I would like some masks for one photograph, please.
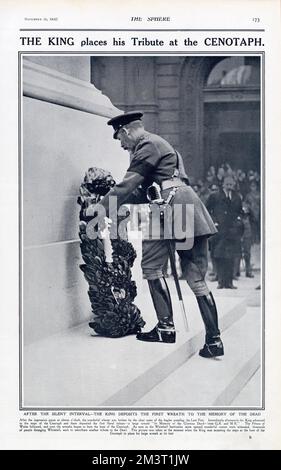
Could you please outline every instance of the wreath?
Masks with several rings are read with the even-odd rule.
[[[136,252],[131,243],[119,235],[117,229],[117,238],[111,240],[112,254],[112,262],[107,262],[103,242],[101,238],[91,239],[87,236],[86,229],[91,217],[86,216],[86,210],[90,205],[98,203],[101,199],[115,184],[111,173],[99,168],[93,167],[88,170],[80,187],[80,195],[77,200],[80,207],[80,217],[79,232],[81,253],[84,263],[80,267],[89,286],[88,293],[93,314],[93,318],[89,325],[96,333],[103,336],[115,338],[138,333],[145,324],[138,308],[133,302],[137,293],[136,285],[132,278],[131,269],[136,257]],[[118,224],[125,218],[118,217]]]

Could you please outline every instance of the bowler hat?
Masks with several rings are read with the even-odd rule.
[[[120,115],[114,117],[107,122],[108,125],[112,125],[114,130],[113,138],[117,140],[117,135],[120,129],[125,125],[129,124],[129,123],[137,120],[141,120],[143,113],[140,111],[130,111],[132,112],[127,112]]]

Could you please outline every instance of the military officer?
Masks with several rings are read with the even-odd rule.
[[[199,354],[203,357],[215,357],[224,355],[223,344],[221,340],[215,301],[205,282],[205,276],[207,269],[207,238],[217,232],[214,224],[206,208],[189,184],[180,155],[175,150],[168,142],[159,136],[146,131],[141,120],[144,113],[135,111],[122,114],[109,120],[107,124],[112,126],[114,131],[113,138],[119,140],[122,148],[129,151],[131,155],[130,165],[122,181],[111,189],[103,199],[101,203],[108,213],[110,197],[116,197],[119,205],[126,203],[141,203],[148,202],[146,189],[153,183],[157,183],[161,189],[161,196],[165,200],[173,189],[174,195],[171,205],[191,205],[194,209],[193,215],[194,231],[194,243],[185,245],[190,249],[178,249],[183,275],[196,297],[206,332],[205,343]],[[167,240],[159,237],[159,239],[147,239],[143,241],[142,267],[144,279],[147,279],[158,321],[157,325],[149,332],[141,332],[137,334],[137,340],[155,342],[174,343],[176,339],[171,299],[168,287],[163,273],[163,269],[169,256]],[[171,242],[176,242],[176,236]]]

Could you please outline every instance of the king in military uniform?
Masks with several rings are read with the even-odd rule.
[[[143,276],[147,280],[158,320],[156,325],[151,332],[141,332],[137,334],[137,339],[142,341],[172,343],[176,342],[176,336],[171,299],[168,287],[163,273],[163,269],[169,257],[169,243],[173,243],[179,254],[183,276],[196,297],[206,332],[204,345],[199,354],[203,357],[215,357],[224,355],[223,344],[221,340],[215,301],[205,282],[205,277],[207,269],[207,238],[218,232],[206,208],[189,184],[180,154],[165,140],[159,136],[146,131],[142,122],[143,112],[128,112],[110,119],[107,123],[112,126],[114,131],[113,138],[119,140],[123,149],[128,150],[131,156],[129,167],[122,181],[111,189],[101,202],[108,215],[110,197],[116,197],[118,207],[123,204],[147,203],[147,189],[154,183],[160,186],[162,200],[171,199],[170,205],[193,206],[193,220],[188,222],[194,227],[194,238],[191,245],[179,243],[180,250],[176,246],[177,237],[172,235],[172,240],[168,240],[162,237],[143,240],[142,268]],[[168,197],[173,190],[173,199]],[[183,236],[179,239],[183,243]]]

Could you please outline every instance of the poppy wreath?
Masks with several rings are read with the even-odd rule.
[[[80,217],[79,232],[81,253],[84,263],[80,267],[89,286],[88,293],[93,314],[93,318],[89,325],[96,333],[103,336],[115,338],[138,333],[145,324],[138,308],[133,302],[137,293],[136,284],[132,279],[131,268],[136,257],[136,252],[131,243],[117,234],[117,238],[111,240],[112,254],[112,262],[108,263],[106,259],[103,242],[100,238],[90,239],[85,232],[91,217],[86,216],[86,210],[89,205],[98,203],[102,197],[116,184],[110,173],[102,169],[93,167],[88,170],[80,187],[80,195],[77,202],[80,206]],[[118,216],[118,224],[125,218]]]

